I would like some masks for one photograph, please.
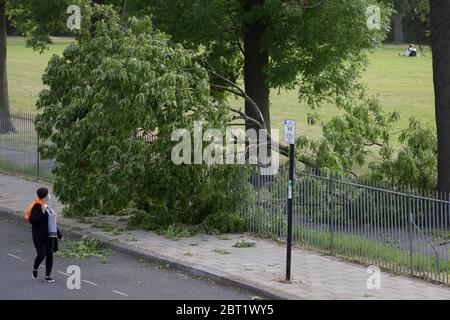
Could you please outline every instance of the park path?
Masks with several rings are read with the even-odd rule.
[[[93,228],[90,224],[84,224],[72,219],[60,218],[60,224],[70,228],[74,226],[82,234],[89,235],[113,243],[142,255],[153,256],[185,266],[198,274],[212,275],[216,279],[223,279],[271,293],[275,296],[290,299],[450,299],[450,288],[406,277],[396,276],[383,272],[381,274],[381,289],[367,289],[368,272],[366,267],[342,261],[336,258],[326,256],[296,248],[292,251],[292,283],[283,283],[286,251],[284,247],[273,241],[256,238],[248,234],[219,236],[200,235],[175,241],[169,240],[152,232],[133,231],[116,234]],[[22,213],[34,197],[36,188],[47,184],[0,173],[0,213],[2,208]],[[112,225],[124,226],[125,222],[117,217],[97,217]],[[235,242],[245,240],[257,243],[253,248],[233,248]],[[62,205],[53,197],[50,203],[56,210],[61,211]]]

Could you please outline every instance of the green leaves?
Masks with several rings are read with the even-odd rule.
[[[61,244],[62,248],[54,255],[61,257],[79,259],[85,259],[93,257],[104,257],[110,254],[109,252],[103,248],[102,242],[99,240],[94,238],[83,236],[81,240],[75,241],[67,239]]]
[[[377,100],[365,96],[364,90],[354,90],[353,95],[349,95],[336,99],[336,104],[343,112],[342,116],[335,117],[326,123],[321,123],[323,134],[323,139],[316,141],[312,141],[305,136],[299,138],[297,142],[298,152],[298,156],[305,154],[321,168],[336,171],[340,173],[349,173],[354,171],[365,164],[369,161],[368,157],[376,155],[379,148],[388,148],[393,124],[398,120],[399,115],[396,113],[387,113],[382,110]],[[317,116],[311,119],[317,120]]]
[[[66,12],[69,6],[75,4],[81,4],[85,0],[7,0],[8,10],[8,15],[13,24],[20,33],[28,37],[27,41],[27,45],[40,52],[47,50],[48,46],[51,42],[50,34],[57,32],[67,32],[66,21],[69,16]]]
[[[300,6],[299,1],[267,0],[245,11],[245,1],[235,0],[186,1],[182,0],[161,1],[157,0],[136,0],[128,4],[128,13],[137,15],[147,12],[154,14],[154,21],[159,28],[171,35],[174,41],[182,43],[186,47],[198,51],[217,72],[234,81],[242,79],[244,66],[243,47],[246,29],[254,21],[262,21],[265,28],[261,50],[269,52],[270,62],[266,71],[266,79],[270,88],[289,88],[298,87],[300,98],[312,104],[318,104],[330,97],[347,91],[366,64],[366,53],[384,40],[390,24],[391,10],[383,1],[356,1],[352,0],[324,1],[317,7],[310,9],[305,9]],[[377,30],[368,30],[366,12],[368,5],[379,4],[382,10],[381,28]]]
[[[206,216],[230,210],[229,180],[234,172],[233,168],[209,168],[205,165],[189,166],[175,166],[170,157],[175,142],[170,141],[173,129],[182,128],[192,131],[194,121],[202,120],[206,126],[224,130],[228,117],[226,109],[221,102],[210,96],[208,74],[199,64],[195,63],[191,52],[178,45],[172,45],[166,35],[153,30],[148,17],[130,19],[126,28],[113,9],[106,7],[94,7],[92,14],[99,18],[93,28],[97,31],[93,35],[88,24],[80,32],[75,42],[65,50],[62,57],[53,56],[42,79],[49,88],[41,92],[38,104],[41,113],[35,123],[40,136],[48,142],[41,147],[42,155],[56,160],[54,190],[59,197],[68,207],[69,212],[81,215],[94,210],[106,213],[113,213],[131,206],[148,211],[150,216],[146,218],[149,225],[168,225],[178,222],[199,224]],[[153,208],[165,208],[162,218],[162,211],[155,212]]]
[[[382,161],[371,164],[371,174],[373,178],[401,185],[410,185],[414,187],[429,191],[435,190],[437,185],[437,139],[435,130],[428,126],[424,125],[415,118],[411,118],[410,123],[408,128],[402,131],[399,140],[402,144],[400,150],[383,149],[381,153]]]
[[[347,104],[342,116],[333,118],[328,123],[321,123],[324,138],[317,141],[310,140],[307,136],[300,136],[296,141],[297,157],[305,157],[322,169],[326,171],[330,170],[337,173],[354,174],[360,172],[360,167],[367,167],[364,174],[375,181],[383,181],[395,185],[407,185],[429,191],[435,190],[437,181],[437,140],[435,130],[425,125],[411,117],[409,127],[401,132],[399,139],[400,146],[396,149],[390,144],[393,134],[393,125],[399,118],[398,112],[388,113],[384,112],[374,100],[368,99]]]

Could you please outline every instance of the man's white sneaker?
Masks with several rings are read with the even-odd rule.
[[[53,283],[56,281],[51,277],[45,277],[45,281],[49,283]]]

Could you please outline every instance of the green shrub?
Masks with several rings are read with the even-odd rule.
[[[185,225],[178,223],[174,223],[165,229],[161,229],[157,230],[158,234],[162,235],[171,240],[177,240],[182,238],[186,238],[192,236],[195,232],[195,230]]]
[[[147,211],[142,210],[138,210],[134,211],[134,215],[129,219],[128,226],[131,228],[136,228],[145,230],[154,231],[161,229],[164,229],[174,223],[173,218],[169,213],[166,205],[162,204],[152,204],[147,206]]]
[[[82,28],[76,36],[76,40],[65,49],[62,56],[53,55],[43,77],[46,88],[40,93],[37,105],[36,130],[42,139],[39,151],[43,159],[55,159],[58,164],[54,169],[54,192],[65,205],[68,216],[90,215],[92,211],[98,210],[105,214],[128,214],[128,207],[147,212],[132,212],[133,218],[130,225],[148,230],[166,229],[174,223],[197,225],[202,223],[207,216],[223,210],[229,212],[234,204],[232,190],[234,174],[241,166],[210,166],[205,163],[197,165],[177,165],[171,161],[173,149],[180,144],[172,139],[175,128],[184,128],[193,136],[195,123],[202,122],[204,131],[215,127],[225,135],[229,120],[229,112],[225,100],[221,100],[211,93],[209,71],[197,62],[195,53],[178,44],[174,45],[168,36],[154,29],[150,17],[132,18],[125,27],[120,23],[121,19],[111,7],[98,6],[86,13],[99,18],[93,26],[96,32],[92,33],[90,28]],[[153,137],[157,138],[152,144],[148,140]],[[210,142],[204,141],[203,147],[209,146]]]
[[[220,212],[215,214],[209,214],[204,221],[201,226],[202,231],[209,234],[224,233],[241,233],[246,231],[246,221],[241,217],[235,213],[224,212]]]

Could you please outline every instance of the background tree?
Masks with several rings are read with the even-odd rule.
[[[18,30],[20,34],[27,37],[27,45],[40,52],[47,50],[52,41],[50,36],[55,33],[68,31],[66,24],[68,16],[66,11],[69,6],[73,4],[83,5],[86,1],[81,0],[0,0],[0,122],[0,133],[7,133],[15,130],[11,121],[9,103],[7,73],[7,49],[6,24],[8,17],[11,26]],[[118,6],[120,3],[124,8],[125,0],[111,0],[109,1],[98,0],[89,2],[100,4],[106,3]]]
[[[393,14],[393,37],[394,43],[398,44],[403,43],[404,39],[404,14],[403,10],[404,0],[393,0],[394,13]]]
[[[10,117],[9,100],[8,91],[7,68],[7,49],[6,26],[6,0],[0,0],[0,134],[6,133],[14,131],[14,127],[11,121]]]
[[[7,74],[7,49],[6,26],[7,17],[10,19],[10,24],[16,28],[22,35],[28,36],[28,45],[41,52],[46,49],[51,42],[50,33],[64,30],[67,17],[66,12],[67,4],[71,1],[63,0],[0,0],[0,117],[2,121],[0,123],[0,133],[7,133],[15,130],[11,121],[10,116]]]
[[[202,53],[210,66],[220,74],[234,82],[243,80],[246,93],[259,107],[264,119],[260,119],[248,99],[245,104],[245,114],[254,119],[263,120],[270,131],[270,88],[287,89],[299,87],[299,98],[315,106],[347,93],[367,61],[365,60],[366,50],[372,48],[383,40],[389,23],[390,12],[383,7],[381,30],[369,30],[366,17],[367,7],[374,2],[345,0],[341,1],[236,0],[187,1],[177,0],[170,1],[150,0],[128,0],[127,5],[128,12],[135,14],[141,12],[154,14],[156,26],[171,35],[173,40]],[[255,127],[254,123],[247,121],[247,127]],[[215,84],[224,84],[219,78]]]
[[[429,43],[429,33],[430,29],[429,20],[429,9],[428,0],[385,0],[385,3],[392,5],[395,10],[392,19],[392,30],[391,39],[397,44],[402,43],[405,41],[418,43],[421,44]]]
[[[438,143],[437,147],[438,153],[438,189],[443,192],[450,192],[450,97],[450,2],[445,0],[430,0],[430,10],[432,49],[433,57],[433,74],[434,78],[436,119]]]

